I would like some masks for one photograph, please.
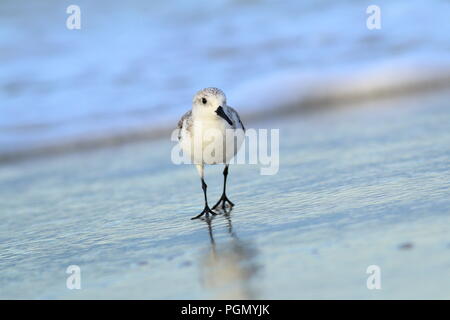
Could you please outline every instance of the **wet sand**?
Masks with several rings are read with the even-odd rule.
[[[230,167],[229,198],[237,204],[229,216],[216,216],[211,223],[189,220],[202,209],[203,198],[197,173],[192,166],[176,166],[169,161],[172,144],[169,139],[2,165],[0,169],[0,200],[2,204],[0,232],[0,298],[36,298],[53,299],[110,298],[141,299],[260,298],[276,299],[329,298],[383,299],[402,298],[450,298],[450,173],[449,92],[382,101],[303,116],[299,115],[246,124],[251,127],[280,129],[280,170],[276,176],[261,176],[257,165],[238,165]],[[221,192],[221,167],[209,167],[206,172],[209,196],[214,202]],[[67,290],[65,270],[70,264],[81,267],[81,290]],[[368,290],[366,268],[377,264],[381,269],[381,290]]]

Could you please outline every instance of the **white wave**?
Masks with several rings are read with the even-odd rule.
[[[394,95],[411,90],[422,90],[450,86],[450,58],[427,55],[411,55],[411,56],[374,62],[336,66],[329,68],[288,70],[271,74],[245,83],[232,91],[233,102],[249,113],[263,109],[267,111],[287,107],[298,106],[298,108],[319,104],[337,103],[357,98],[362,100],[375,98],[379,96]]]

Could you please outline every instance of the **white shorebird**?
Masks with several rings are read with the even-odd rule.
[[[228,205],[231,209],[234,205],[226,196],[226,185],[229,163],[231,159],[235,156],[241,145],[244,139],[244,127],[237,112],[226,104],[226,95],[219,89],[215,88],[207,88],[197,92],[193,99],[192,110],[185,113],[178,123],[178,139],[182,150],[189,155],[192,161],[196,166],[201,179],[204,196],[205,204],[203,211],[191,219],[196,219],[209,214],[215,215],[214,210],[220,206],[224,211]],[[225,164],[225,168],[223,172],[224,178],[223,192],[221,197],[217,203],[210,209],[207,199],[207,186],[204,180],[204,164],[218,164],[220,163]]]

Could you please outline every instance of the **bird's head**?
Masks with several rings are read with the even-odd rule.
[[[197,92],[193,99],[193,114],[200,117],[205,118],[210,118],[218,116],[225,120],[232,126],[232,122],[229,118],[224,111],[224,109],[226,106],[226,97],[223,91],[217,88],[210,87],[201,90]]]

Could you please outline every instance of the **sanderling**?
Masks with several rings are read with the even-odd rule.
[[[193,99],[192,110],[185,113],[178,123],[178,139],[181,149],[190,156],[193,163],[195,164],[201,179],[204,196],[205,206],[202,212],[191,219],[196,219],[206,214],[207,218],[209,213],[215,216],[214,210],[220,206],[224,211],[228,205],[231,209],[234,205],[226,196],[226,184],[230,160],[235,156],[243,141],[245,129],[237,112],[232,108],[226,104],[226,96],[220,89],[214,88],[206,88],[196,93]],[[221,197],[217,203],[210,209],[207,199],[207,186],[204,180],[204,164],[218,164],[220,163],[225,165],[223,173],[224,177],[223,192]],[[213,151],[208,153],[206,150]]]

